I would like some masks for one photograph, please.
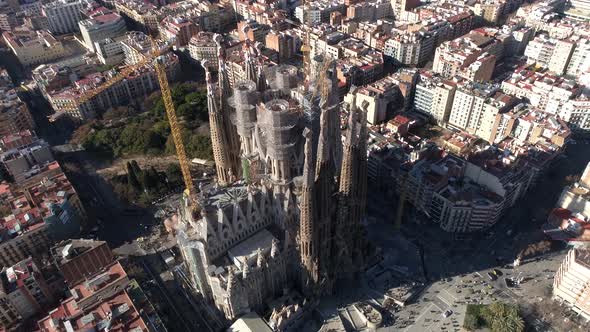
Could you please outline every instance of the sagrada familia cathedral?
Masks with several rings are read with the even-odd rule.
[[[312,305],[321,297],[335,293],[341,283],[352,283],[363,269],[367,246],[361,221],[365,215],[367,166],[366,155],[366,112],[353,106],[341,110],[335,75],[327,65],[323,76],[317,64],[313,74],[304,75],[295,66],[283,65],[263,68],[259,49],[247,43],[244,54],[245,79],[230,82],[221,36],[216,36],[219,55],[217,82],[213,81],[211,73],[207,72],[207,88],[209,119],[216,170],[216,183],[199,186],[199,213],[193,212],[189,199],[185,197],[180,209],[176,237],[192,281],[204,298],[222,311],[230,321],[249,311],[262,312],[269,309],[267,304],[291,291],[301,294],[307,304]]]

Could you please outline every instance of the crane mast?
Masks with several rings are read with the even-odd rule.
[[[184,146],[180,127],[176,115],[175,109],[170,90],[165,68],[161,63],[160,59],[156,58],[154,65],[156,71],[165,108],[169,123],[176,151],[184,181],[187,193],[193,205],[196,205],[196,198],[195,191],[190,171],[189,163]]]
[[[311,80],[311,69],[310,67],[311,63],[310,56],[311,48],[309,43],[310,41],[310,37],[309,28],[306,23],[306,12],[307,14],[306,5],[306,0],[302,0],[303,8],[303,17],[302,15],[303,22],[301,22],[301,26],[304,30],[304,39],[302,47],[301,45],[301,50],[303,54],[304,70],[305,75],[307,80]]]

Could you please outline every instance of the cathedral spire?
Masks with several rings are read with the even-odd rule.
[[[334,226],[333,217],[336,207],[333,203],[333,197],[336,187],[335,177],[336,171],[334,162],[331,151],[333,147],[329,139],[330,129],[329,123],[333,110],[328,107],[327,103],[323,101],[321,106],[320,125],[320,133],[318,143],[315,180],[315,194],[318,235],[317,237],[320,274],[325,281],[322,292],[331,293],[332,277],[332,262],[333,230]]]
[[[248,263],[247,260],[243,263],[242,271],[242,275],[243,279],[246,279],[249,274],[250,270],[249,261]]]
[[[233,267],[234,266],[230,267],[228,271],[227,284],[227,289],[226,289],[228,296],[230,299],[234,295],[237,288],[237,281],[235,277],[235,271]]]
[[[355,250],[353,242],[356,235],[354,225],[356,224],[355,193],[359,179],[358,178],[358,158],[356,158],[356,146],[357,140],[356,136],[358,131],[357,124],[357,117],[356,98],[354,98],[349,109],[348,129],[343,150],[343,157],[340,174],[340,179],[338,197],[338,211],[335,232],[336,243],[334,250],[337,269],[344,273],[338,273],[341,277],[348,278],[352,275],[350,273],[354,270],[352,254]]]
[[[231,181],[232,175],[234,174],[231,169],[231,165],[229,155],[226,132],[224,125],[224,121],[223,114],[219,108],[217,95],[215,85],[212,80],[210,71],[208,69],[207,62],[204,60],[202,64],[206,71],[207,91],[207,95],[209,118],[212,146],[217,174],[218,183],[223,186],[228,185]]]
[[[225,61],[226,54],[222,36],[216,33],[213,38],[217,45],[218,55],[218,84],[220,91],[219,96],[223,121],[223,125],[225,130],[228,155],[231,170],[233,175],[237,175],[241,169],[240,154],[240,142],[236,127],[231,116],[232,110],[229,104],[229,99],[231,92],[230,81]]]
[[[254,60],[253,51],[254,51],[250,41],[247,37],[247,33],[250,27],[244,26],[242,31],[246,39],[244,43],[244,52],[245,78],[252,81],[257,82],[256,75],[256,66]]]
[[[266,78],[264,72],[264,68],[260,60],[257,64],[256,67],[256,79],[255,81],[257,86],[257,90],[262,93],[266,91],[267,87]],[[264,46],[262,43],[258,42],[255,45],[256,53],[259,60],[262,53],[262,50]]]
[[[313,193],[313,179],[314,175],[312,157],[312,134],[310,130],[306,128],[302,134],[305,138],[304,155],[305,157],[300,202],[300,254],[303,267],[302,272],[303,272],[302,279],[304,289],[309,290],[311,285],[315,284],[319,279],[318,273],[316,239],[315,222],[315,205]]]
[[[280,253],[279,244],[277,239],[275,238],[272,239],[271,250],[271,258],[276,258]]]
[[[260,248],[258,248],[257,253],[257,267],[262,268],[265,264],[266,260],[262,251]]]

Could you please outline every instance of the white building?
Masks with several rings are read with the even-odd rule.
[[[122,35],[127,31],[125,23],[123,19],[119,14],[108,11],[105,11],[91,16],[90,18],[79,22],[79,28],[83,38],[85,46],[91,51],[97,52],[94,43],[109,38],[114,38]]]
[[[96,51],[97,56],[100,62],[105,65],[117,65],[125,60],[125,55],[122,48],[121,41],[124,37],[120,37],[115,39],[111,38],[105,39],[94,43],[94,47]]]
[[[143,60],[145,56],[144,55],[150,51],[152,46],[150,40],[148,36],[141,32],[132,31],[127,33],[124,39],[121,40],[121,47],[123,51],[125,58],[125,63],[131,65],[136,64]]]
[[[79,31],[79,27],[78,23],[83,17],[82,10],[94,2],[91,0],[57,0],[52,2],[48,3],[43,6],[43,12],[48,19],[49,26],[52,33],[59,34],[65,34]]]
[[[434,47],[435,39],[430,33],[416,32],[410,33],[397,34],[385,42],[383,54],[390,57],[402,64],[412,66],[423,65],[434,52]]]
[[[430,115],[439,125],[445,124],[448,120],[451,109],[453,104],[457,83],[451,80],[445,79],[439,76],[432,76],[431,73],[425,72],[420,77],[420,79],[416,86],[414,98],[414,110]]]
[[[569,63],[575,44],[569,40],[557,40],[550,38],[544,34],[542,34],[531,40],[525,50],[524,55],[528,58],[527,63],[535,63],[540,66],[546,67],[551,71],[559,75],[563,74]]]
[[[489,97],[498,89],[491,85],[472,83],[465,83],[458,87],[455,95],[449,118],[448,126],[470,132],[474,132],[479,127],[484,111],[484,106],[487,99]]]
[[[559,114],[561,118],[569,124],[571,129],[575,132],[578,131],[586,131],[590,130],[590,100],[585,99],[581,99],[571,100],[564,104]]]
[[[590,250],[584,249],[571,249],[568,253],[561,265],[555,274],[553,285],[553,293],[556,298],[564,302],[586,319],[590,321]]]
[[[24,30],[16,30],[13,32],[4,32],[3,37],[4,41],[16,56],[23,66],[28,66],[52,61],[57,59],[66,55],[66,51],[61,42],[48,32],[43,30],[36,31]]]
[[[339,12],[344,15],[346,12],[346,7],[344,2],[325,0],[318,1],[314,1],[303,6],[299,6],[295,8],[295,16],[300,22],[304,22],[309,25],[315,25],[319,24],[323,22],[328,22],[332,12]]]
[[[575,47],[567,67],[566,71],[566,75],[577,78],[583,74],[590,71],[590,39],[586,38],[579,38],[578,36],[574,36],[570,39],[575,41]]]

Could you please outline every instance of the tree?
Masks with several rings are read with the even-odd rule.
[[[151,167],[151,168],[147,170],[142,172],[142,183],[144,191],[148,191],[149,192],[158,189],[159,179],[158,172],[154,169],[156,168]]]
[[[11,214],[12,214],[12,208],[11,210],[10,206],[4,205],[0,205],[0,217],[5,217]]]
[[[142,171],[137,161],[132,159],[130,163],[137,177],[139,178],[139,177],[142,172]]]
[[[121,106],[107,110],[102,116],[102,120],[117,120],[125,118],[131,116],[133,113],[133,109],[127,106]]]
[[[466,315],[464,320],[463,327],[469,330],[474,330],[478,329],[480,325],[477,317],[473,315]]]
[[[177,164],[173,163],[168,165],[165,171],[166,176],[170,184],[176,185],[181,183],[183,181],[180,166]]]
[[[518,309],[515,305],[511,305],[498,302],[494,302],[487,306],[483,313],[483,316],[486,321],[488,326],[491,327],[492,332],[520,332],[524,331],[524,322],[519,314]]]
[[[137,174],[131,162],[127,162],[126,166],[127,170],[127,184],[136,190],[140,190],[141,189],[141,185],[139,181],[138,176],[140,174]]]
[[[192,121],[194,120],[196,116],[195,107],[192,105],[188,103],[183,103],[176,108],[176,114],[180,117],[184,118],[187,121]]]

